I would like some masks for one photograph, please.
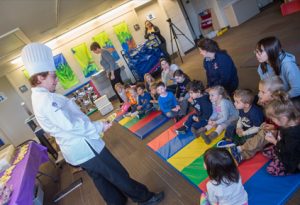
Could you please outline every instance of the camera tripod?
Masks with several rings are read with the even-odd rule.
[[[179,55],[182,63],[183,63],[183,61],[179,48],[177,40],[178,39],[177,35],[181,35],[185,37],[194,47],[195,45],[195,43],[186,36],[174,23],[173,24],[170,18],[166,20],[169,24],[170,32],[170,38],[172,53],[172,55],[174,50],[173,45],[173,39],[174,39],[178,52]],[[178,34],[175,32],[175,28],[179,33]]]

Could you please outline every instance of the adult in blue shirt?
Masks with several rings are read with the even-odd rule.
[[[217,42],[211,39],[206,38],[199,41],[198,46],[200,53],[204,58],[204,67],[206,71],[207,81],[207,87],[211,87],[219,85],[224,87],[230,96],[237,88],[239,84],[238,76],[236,67],[232,59],[225,50],[220,50],[219,46],[218,46]]]
[[[108,50],[101,48],[101,47],[97,42],[93,42],[90,46],[90,49],[93,53],[102,55],[101,56],[100,63],[103,68],[105,71],[108,79],[110,80],[112,87],[114,90],[120,102],[123,103],[123,102],[122,98],[118,95],[118,93],[115,89],[115,84],[119,83],[124,84],[121,78],[121,71],[119,67],[116,63],[113,57]]]
[[[282,80],[284,84],[285,92],[286,90],[291,98],[295,97],[300,96],[300,70],[296,62],[295,56],[291,54],[286,52],[282,49],[281,44],[278,38],[273,36],[267,37],[262,39],[257,43],[255,53],[256,57],[260,64],[257,70],[261,80],[271,76],[278,75]]]

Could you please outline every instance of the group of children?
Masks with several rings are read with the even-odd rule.
[[[205,143],[209,144],[224,131],[224,139],[217,143],[217,147],[208,149],[204,155],[204,165],[207,170],[210,180],[207,186],[208,190],[207,197],[211,203],[240,204],[247,204],[247,194],[243,187],[237,168],[237,164],[254,156],[258,151],[262,151],[265,156],[271,159],[271,163],[267,166],[267,172],[275,176],[289,175],[300,171],[300,143],[299,102],[298,98],[290,99],[288,95],[284,90],[284,84],[277,75],[260,81],[259,85],[258,102],[255,94],[250,89],[240,89],[233,92],[233,96],[228,96],[226,90],[221,86],[206,88],[201,81],[191,80],[181,69],[174,71],[174,79],[176,83],[176,90],[169,92],[164,82],[156,83],[153,77],[147,73],[144,77],[145,81],[134,86],[124,86],[116,83],[116,90],[125,102],[130,102],[131,113],[137,113],[138,118],[158,108],[164,115],[177,121],[188,113],[189,107],[193,107],[194,111],[176,131],[178,133],[185,133],[191,131],[195,137],[202,137]]]

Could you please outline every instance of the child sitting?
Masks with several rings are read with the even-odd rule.
[[[157,91],[156,89],[157,85],[156,83],[152,83],[150,86],[150,92],[151,98],[150,102],[152,103],[154,109],[159,110],[158,100],[159,94],[158,96]]]
[[[213,105],[213,112],[209,119],[208,123],[209,124],[204,127],[197,130],[196,135],[201,136],[204,140],[206,144],[210,144],[212,140],[216,138],[225,129],[230,125],[235,125],[238,119],[238,112],[235,108],[233,104],[229,99],[230,99],[227,94],[225,90],[222,86],[216,86],[209,89],[209,98]],[[212,128],[216,128],[215,131],[211,132],[208,136],[204,133],[207,131],[211,129]]]
[[[187,114],[188,106],[188,99],[189,97],[188,90],[186,89],[189,82],[190,82],[190,78],[181,70],[176,70],[174,73],[174,78],[177,84],[176,90],[176,94],[175,95],[180,105],[183,115],[185,115]]]
[[[300,172],[300,134],[300,128],[299,113],[293,103],[288,99],[288,95],[284,93],[265,107],[266,116],[279,126],[279,131],[277,136],[270,132],[266,133],[265,138],[267,141],[275,145],[270,149],[264,151],[264,155],[271,159],[271,161],[267,168],[267,172],[272,175],[279,176]]]
[[[278,128],[270,119],[266,118],[264,123],[260,127],[258,133],[251,138],[246,141],[243,145],[237,146],[233,143],[225,140],[220,141],[217,145],[219,147],[225,147],[229,148],[234,157],[238,163],[244,160],[250,159],[258,152],[263,150],[269,143],[265,138],[265,134],[268,132],[274,132],[275,136]],[[267,78],[259,82],[259,89],[258,98],[259,96],[258,104],[264,107],[268,104],[273,100],[277,98],[277,92],[283,92],[284,88],[283,81],[277,76],[273,77]]]
[[[189,97],[190,95],[189,101],[196,111],[196,114],[190,115],[186,122],[184,122],[183,126],[177,129],[176,132],[179,133],[183,133],[183,134],[188,130],[192,129],[193,133],[200,128],[206,126],[209,118],[211,116],[212,112],[212,105],[209,99],[209,97],[204,91],[205,89],[202,82],[200,81],[194,80],[187,85],[187,89],[189,92]]]
[[[166,91],[166,87],[164,83],[163,82],[159,82],[157,85],[157,92],[159,95],[158,102],[160,109],[167,117],[171,118],[175,118],[176,122],[177,121],[182,117],[182,115],[180,111],[180,106],[179,106],[173,93],[169,92]]]
[[[128,100],[130,103],[130,110],[128,111],[135,112],[137,108],[137,94],[135,89],[136,88],[130,85],[126,85],[124,86],[125,88],[126,95],[128,99]],[[126,114],[130,116],[131,113]]]
[[[152,109],[152,105],[150,101],[151,99],[151,95],[146,91],[145,90],[145,85],[142,83],[140,83],[136,85],[137,92],[138,96],[137,115],[138,113],[137,117],[140,118],[149,113]]]
[[[254,94],[251,90],[247,89],[242,89],[240,90],[236,90],[234,93],[234,104],[237,110],[239,110],[239,119],[236,125],[234,125],[227,127],[225,135],[226,138],[231,140],[237,145],[241,145],[245,143],[247,139],[248,139],[254,136],[259,130],[260,126],[263,122],[264,118],[262,110],[257,106],[258,105],[253,104],[254,98]]]
[[[116,90],[118,95],[119,95],[123,102],[123,103],[127,103],[128,101],[128,100],[124,86],[120,83],[116,83],[114,87],[115,87],[115,91]]]
[[[144,84],[147,91],[150,92],[150,85],[155,82],[155,80],[150,73],[146,73],[144,76]]]
[[[242,184],[242,181],[236,164],[230,153],[226,149],[218,148],[209,148],[204,154],[204,167],[206,168],[209,180],[206,186],[207,188],[207,198],[210,204],[227,205],[248,205],[248,196]]]

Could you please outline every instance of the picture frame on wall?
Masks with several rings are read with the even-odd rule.
[[[156,16],[154,15],[155,14],[151,12],[146,15],[146,19],[150,21],[156,18]]]

